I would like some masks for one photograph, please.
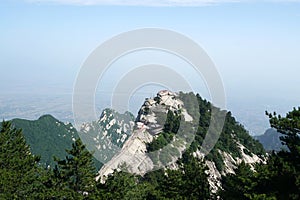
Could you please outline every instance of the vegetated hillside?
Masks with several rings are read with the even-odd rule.
[[[283,135],[275,130],[276,129],[271,128],[269,129],[267,129],[263,135],[255,136],[253,137],[256,139],[263,145],[266,151],[279,151],[282,149],[286,149],[286,148],[282,143],[280,140],[280,137]]]
[[[230,112],[221,110],[215,107],[209,102],[198,95],[191,93],[173,93],[169,91],[162,91],[153,99],[147,98],[142,106],[136,119],[132,114],[128,112],[120,114],[113,110],[109,109],[105,109],[102,113],[98,121],[83,124],[79,132],[70,124],[61,122],[49,115],[45,115],[34,121],[19,119],[11,120],[14,127],[23,129],[24,135],[27,142],[31,147],[32,154],[41,156],[41,163],[52,166],[55,164],[53,156],[63,159],[66,156],[65,149],[69,149],[73,141],[80,136],[84,143],[88,145],[88,149],[93,151],[95,165],[98,167],[102,165],[97,160],[105,161],[106,165],[100,171],[100,176],[106,176],[125,163],[131,167],[130,172],[143,175],[147,172],[162,166],[173,167],[179,167],[178,162],[190,162],[185,157],[192,155],[204,161],[209,171],[209,180],[211,186],[215,192],[220,183],[221,175],[232,173],[235,167],[243,161],[247,163],[251,164],[261,161],[265,152],[261,144],[250,136],[243,126],[236,121]],[[201,146],[209,128],[211,118],[212,110],[216,111],[215,115],[225,115],[225,122],[220,136],[216,144],[208,155],[204,156]]]
[[[234,171],[235,173],[222,177],[222,189],[220,189],[218,193],[222,199],[287,199],[300,200],[300,136],[299,132],[300,128],[300,108],[298,107],[289,112],[283,117],[275,112],[272,113],[266,112],[270,120],[269,120],[271,127],[275,129],[283,135],[280,138],[281,142],[285,145],[286,149],[275,152],[271,152],[265,162],[256,165],[254,170],[251,170],[251,168],[243,163]]]
[[[56,163],[54,161],[54,156],[60,159],[65,158],[66,154],[65,149],[69,149],[74,141],[79,138],[79,134],[75,128],[71,123],[66,123],[62,122],[50,115],[42,115],[38,120],[15,119],[11,120],[14,128],[22,129],[26,142],[31,146],[31,152],[35,155],[41,156],[40,162],[42,165],[54,167]],[[84,142],[88,143],[95,148],[93,153],[95,166],[98,170],[102,165],[102,163],[97,161],[106,156],[115,152],[111,149],[114,145],[119,148],[122,147],[123,143],[131,133],[134,123],[134,116],[128,112],[122,115],[110,109],[105,109],[102,113],[98,121],[87,123],[82,125],[81,130],[82,134],[80,135]],[[110,157],[106,158],[110,160]],[[102,157],[99,158],[100,154]]]
[[[77,130],[69,123],[64,123],[56,119],[50,115],[45,115],[36,120],[14,119],[12,120],[12,124],[15,128],[23,130],[23,133],[27,143],[30,145],[32,154],[41,156],[41,161],[39,162],[47,166],[49,165],[53,167],[54,163],[53,156],[55,156],[61,159],[67,155],[64,149],[69,149],[74,141],[78,138]]]
[[[259,162],[264,158],[265,152],[262,145],[256,140],[251,137],[241,124],[237,122],[230,112],[221,110],[215,107],[209,102],[203,99],[198,95],[191,93],[186,94],[181,92],[178,94],[167,91],[161,91],[154,99],[146,99],[139,112],[136,122],[135,128],[131,136],[125,141],[121,151],[117,154],[101,169],[99,178],[112,173],[114,169],[120,169],[120,165],[127,163],[129,172],[143,175],[148,171],[165,165],[172,168],[181,166],[177,164],[178,158],[183,158],[190,155],[203,159],[204,154],[202,153],[201,145],[208,131],[210,123],[212,110],[216,110],[216,115],[225,114],[225,123],[218,141],[212,150],[204,159],[205,163],[209,169],[209,174],[210,184],[215,192],[220,184],[221,174],[233,173],[233,171],[238,164],[244,161],[245,163],[252,164]],[[190,133],[195,133],[194,137],[190,138]],[[185,145],[190,141],[192,145]]]
[[[223,173],[220,186],[217,192],[214,191],[211,175],[216,172],[211,169],[214,162],[203,158],[200,151],[193,152],[192,146],[182,153],[182,157],[177,160],[174,164],[157,170],[147,172],[141,176],[137,174],[128,173],[124,170],[130,171],[126,165],[118,166],[122,171],[115,171],[106,177],[105,182],[95,180],[96,175],[91,153],[85,147],[79,138],[66,150],[67,158],[56,160],[57,168],[46,168],[38,164],[39,158],[31,153],[21,130],[13,128],[10,122],[3,122],[0,132],[0,199],[103,199],[107,200],[118,199],[163,199],[167,200],[176,199],[207,199],[293,199],[298,200],[300,196],[300,147],[299,129],[300,125],[300,108],[290,111],[285,117],[269,114],[271,127],[275,128],[285,136],[280,139],[287,147],[289,151],[272,152],[264,162],[252,166],[247,164],[254,155],[250,156],[241,151],[240,161],[236,156],[235,163],[229,150],[219,150],[225,165],[225,172],[231,167],[234,173]],[[124,142],[121,153],[128,149],[127,144],[133,142],[130,149],[134,151],[137,146],[140,153],[135,155],[144,155],[142,151],[156,152],[146,148],[151,142],[143,145],[137,141],[145,141],[144,138],[138,138],[134,136],[148,135],[144,128],[154,127],[156,131],[151,131],[153,141],[157,141],[159,137],[164,138],[166,134],[172,137],[166,137],[170,142],[181,147],[180,138],[182,123],[178,129],[178,119],[184,119],[186,124],[193,126],[194,115],[181,107],[181,112],[175,112],[179,105],[183,105],[178,96],[170,95],[160,99],[166,105],[155,111],[168,109],[163,127],[155,126],[155,123],[144,124],[149,119],[156,119],[150,109],[145,113],[143,109],[139,115],[143,122],[137,121],[138,132],[135,132]],[[234,139],[242,151],[256,145],[242,144],[242,137]],[[225,145],[221,139],[218,147]],[[159,151],[169,145],[164,145]],[[152,100],[153,106],[158,107]],[[149,118],[148,113],[153,117]],[[235,137],[235,133],[230,136]]]
[[[195,140],[190,147],[192,152],[197,151],[201,145],[210,125],[211,111],[212,109],[216,109],[219,112],[226,112],[226,116],[224,124],[223,129],[218,140],[216,144],[210,153],[205,157],[209,160],[214,161],[216,166],[219,171],[223,171],[226,164],[224,161],[224,152],[230,154],[233,159],[238,158],[242,159],[246,155],[250,156],[255,155],[262,157],[265,153],[263,147],[259,142],[251,137],[248,132],[240,123],[235,120],[230,111],[222,111],[211,104],[211,103],[197,95],[197,101],[198,99],[200,117],[199,120],[198,131],[197,129]],[[185,101],[193,93],[185,94],[180,92],[179,98],[183,99],[184,103]],[[188,103],[186,106],[189,112],[195,112],[194,108],[189,108]]]

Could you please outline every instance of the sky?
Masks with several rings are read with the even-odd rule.
[[[266,1],[234,0],[147,0],[143,1],[131,0],[40,0],[2,0],[0,4],[0,68],[1,72],[0,89],[2,95],[36,94],[48,94],[52,95],[71,94],[79,70],[92,51],[105,41],[118,34],[135,29],[152,27],[173,30],[189,37],[199,44],[206,52],[216,65],[223,82],[227,99],[228,108],[232,110],[243,120],[250,125],[251,118],[261,114],[261,120],[266,120],[263,115],[265,109],[274,109],[285,113],[289,107],[300,105],[300,55],[300,0],[288,1],[272,0]],[[250,111],[246,117],[242,115],[246,110]],[[207,92],[199,91],[206,97]]]

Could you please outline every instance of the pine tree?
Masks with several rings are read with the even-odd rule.
[[[287,199],[300,199],[300,108],[294,108],[293,110],[287,113],[286,117],[282,117],[274,112],[273,115],[269,113],[271,127],[275,128],[279,132],[284,135],[280,138],[282,143],[288,147],[288,151],[284,150],[273,156],[277,163],[270,163],[270,167],[273,173],[276,173],[274,182],[281,186],[279,187],[286,189],[278,192],[277,197]],[[274,165],[276,167],[274,170]]]
[[[32,155],[30,151],[30,147],[27,145],[21,130],[18,130],[12,127],[11,122],[2,121],[2,128],[0,132],[0,199],[21,199],[38,198],[40,195],[40,191],[43,187],[39,179],[39,174],[40,172],[38,167],[39,157]]]
[[[250,193],[251,195],[252,183],[254,177],[254,173],[251,169],[249,165],[243,162],[234,170],[234,174],[228,174],[222,177],[221,181],[222,185],[222,188],[219,192],[219,194],[223,200],[231,200],[250,199],[249,196]]]
[[[188,196],[190,200],[191,199],[201,199],[205,200],[206,199],[210,199],[211,196],[210,191],[210,186],[208,180],[208,175],[206,174],[206,170],[209,170],[208,169],[204,162],[199,159],[194,157],[190,154],[188,160],[184,165],[184,174],[183,178],[184,182],[183,188],[184,192],[184,196]]]
[[[202,161],[192,156],[190,153],[186,152],[183,156],[183,159],[179,160],[177,164],[178,164],[178,169],[174,170],[166,169],[164,177],[159,179],[157,190],[158,188],[159,192],[161,198],[165,199],[211,199],[210,188],[208,181],[208,176],[205,172],[207,168]]]
[[[84,195],[89,195],[94,192],[96,185],[95,177],[96,175],[95,171],[96,171],[92,158],[92,154],[87,150],[80,139],[77,139],[72,145],[72,149],[65,151],[69,154],[64,160],[60,160],[56,159],[58,165],[54,170],[54,176],[56,179],[55,185],[66,193],[70,195],[70,193],[75,194],[76,198],[78,198],[78,193],[81,197]]]
[[[148,183],[144,182],[140,182],[140,180],[138,176],[122,171],[118,172],[116,169],[113,174],[109,175],[106,180],[105,183],[100,183],[102,182],[97,183],[98,191],[101,194],[96,197],[101,197],[101,199],[114,200],[120,200],[143,199],[147,199],[147,196],[150,192],[151,187]]]
[[[161,196],[164,196],[164,198],[169,199],[184,199],[184,194],[183,194],[185,190],[184,187],[185,183],[183,177],[184,177],[184,173],[182,169],[176,170],[172,170],[168,169],[166,170],[166,174],[164,177],[163,182],[160,183],[159,188]]]
[[[282,142],[282,143],[288,147],[289,151],[283,151],[280,153],[283,158],[284,156],[286,160],[292,163],[298,169],[296,170],[300,170],[300,106],[298,109],[294,108],[291,112],[287,113],[286,117],[282,118],[281,116],[277,116],[275,112],[274,111],[274,115],[270,115],[270,121],[271,127],[277,129],[277,131],[283,134],[284,135],[280,138]]]

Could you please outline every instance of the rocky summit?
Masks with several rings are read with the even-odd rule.
[[[236,166],[242,162],[252,165],[258,162],[263,162],[264,158],[264,151],[261,145],[251,137],[241,124],[235,121],[230,112],[227,112],[223,130],[217,143],[211,152],[207,155],[203,154],[201,150],[201,145],[207,131],[209,124],[210,116],[213,105],[199,96],[192,93],[174,93],[170,91],[164,90],[157,93],[154,98],[147,98],[141,107],[135,120],[119,120],[112,117],[111,112],[116,116],[121,116],[114,111],[110,110],[105,110],[102,115],[97,124],[101,124],[102,132],[98,133],[95,140],[98,145],[102,142],[103,144],[98,147],[99,151],[105,147],[110,148],[112,143],[120,147],[117,151],[112,151],[114,155],[110,154],[110,157],[100,170],[97,179],[104,181],[107,176],[117,170],[125,170],[131,173],[143,175],[147,172],[162,168],[178,169],[177,162],[185,152],[190,152],[193,156],[202,159],[208,168],[209,181],[212,191],[215,193],[220,185],[221,176],[229,173],[233,173]],[[99,131],[100,129],[95,128],[95,123],[83,125],[82,130],[88,134]],[[178,127],[174,123],[177,119]],[[114,130],[109,128],[115,125]]]

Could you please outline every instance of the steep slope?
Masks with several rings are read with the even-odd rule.
[[[252,138],[244,128],[232,117],[230,112],[226,113],[225,123],[219,139],[215,146],[209,154],[205,156],[201,151],[201,145],[206,135],[210,122],[211,114],[211,110],[215,108],[219,112],[226,112],[214,107],[210,102],[202,99],[199,95],[196,96],[192,93],[187,94],[181,93],[177,94],[167,91],[162,91],[153,99],[146,99],[136,119],[136,125],[131,136],[125,142],[120,151],[100,170],[98,178],[102,178],[113,172],[115,169],[119,170],[126,165],[129,172],[143,175],[148,171],[166,166],[170,168],[176,168],[176,161],[181,157],[183,153],[190,153],[204,160],[209,168],[210,180],[211,187],[215,192],[218,186],[221,174],[232,173],[234,168],[243,161],[250,164],[262,161],[264,154],[264,150],[261,144]]]
[[[49,115],[42,116],[37,120],[33,121],[18,119],[11,120],[16,128],[22,128],[26,139],[34,154],[41,155],[42,163],[53,166],[54,164],[52,157],[55,155],[61,159],[65,157],[65,149],[69,149],[73,141],[79,135],[90,151],[94,151],[94,157],[99,161],[106,164],[100,169],[98,179],[103,178],[114,171],[126,168],[129,172],[142,175],[152,170],[163,168],[167,168],[176,169],[180,168],[177,162],[185,154],[189,154],[204,160],[208,168],[209,180],[212,190],[215,191],[220,184],[220,179],[222,174],[233,173],[235,167],[243,161],[250,164],[263,161],[264,157],[264,150],[261,144],[250,136],[243,126],[236,121],[230,112],[220,110],[212,105],[211,103],[192,93],[173,93],[169,91],[160,91],[154,99],[147,98],[142,106],[136,119],[131,113],[127,112],[120,114],[111,109],[105,109],[98,120],[93,122],[83,124],[78,132],[74,128],[71,124],[65,124],[61,122]],[[202,144],[207,135],[213,110],[216,110],[216,114],[221,113],[226,114],[224,126],[220,136],[215,146],[207,155],[203,154]],[[95,166],[99,166],[98,162]]]
[[[69,149],[74,140],[79,137],[76,130],[70,123],[64,123],[56,119],[50,115],[45,115],[36,120],[14,119],[13,118],[12,123],[15,128],[22,129],[27,143],[30,145],[32,153],[41,156],[41,163],[47,166],[49,165],[53,167],[55,163],[53,159],[53,155],[61,159],[66,156],[65,149]]]
[[[99,119],[99,120],[88,123],[84,123],[81,127],[79,133],[81,138],[85,144],[89,144],[87,146],[89,150],[94,152],[94,157],[100,161],[104,163],[112,158],[122,147],[125,141],[131,136],[134,125],[135,125],[134,120],[134,116],[129,112],[125,112],[123,115],[111,109],[104,109]]]
[[[86,143],[88,147],[94,146],[94,149],[88,149],[91,150],[95,150],[93,155],[95,158],[94,160],[97,170],[103,165],[99,160],[104,161],[112,158],[107,155],[114,155],[123,145],[126,140],[131,135],[134,124],[134,116],[128,112],[121,114],[109,109],[105,109],[102,113],[98,121],[87,123],[82,125],[80,132],[79,133],[71,123],[64,123],[49,115],[45,115],[36,120],[15,119],[11,120],[14,127],[18,129],[22,129],[27,143],[30,145],[33,154],[41,156],[41,160],[40,163],[46,166],[54,167],[56,163],[53,158],[54,156],[60,159],[65,158],[66,154],[65,149],[69,149],[74,141],[78,138],[81,132],[80,138]]]
[[[238,123],[229,111],[223,111],[215,107],[209,102],[207,100],[203,99],[197,94],[198,107],[200,115],[197,131],[195,135],[195,139],[189,148],[188,152],[200,158],[204,158],[205,162],[209,169],[208,173],[209,175],[209,181],[213,192],[216,192],[220,184],[221,175],[224,175],[228,173],[233,173],[234,168],[242,161],[251,165],[258,162],[263,162],[265,153],[261,144],[257,141],[253,139],[240,123]],[[212,150],[205,157],[201,152],[201,145],[208,132],[212,113],[212,110],[217,110],[217,112],[226,112],[225,120],[222,131],[217,142]],[[186,94],[180,92],[180,98],[185,99],[193,95],[192,93]],[[194,108],[190,108],[191,112],[196,112]]]
[[[180,138],[175,138],[171,145],[168,145],[163,153],[157,151],[151,154],[147,151],[147,147],[154,139],[158,137],[162,130],[167,119],[167,115],[168,111],[181,113],[185,121],[190,123],[194,119],[187,112],[185,108],[183,108],[183,102],[177,98],[177,94],[167,91],[160,91],[155,99],[147,99],[141,108],[138,116],[136,120],[136,126],[130,138],[125,142],[121,151],[117,154],[107,163],[103,167],[100,171],[100,174],[98,178],[105,176],[113,172],[114,169],[117,169],[125,163],[131,173],[144,174],[154,168],[158,168],[166,164],[161,162],[169,161],[166,163],[171,164],[175,162],[185,149],[184,141]]]

